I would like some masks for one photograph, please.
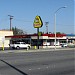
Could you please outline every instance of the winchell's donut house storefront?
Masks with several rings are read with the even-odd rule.
[[[12,43],[14,43],[18,41],[24,42],[30,44],[31,44],[32,47],[37,46],[37,41],[38,37],[37,36],[39,35],[35,34],[31,34],[21,35],[15,35],[14,37],[13,32],[14,31],[0,31],[0,47],[1,49],[3,45],[3,43],[5,48],[9,48],[9,44]],[[55,34],[50,34],[52,33],[48,34],[41,34],[41,36],[39,36],[39,40],[38,45],[39,43],[40,48],[54,48],[55,46]],[[56,34],[56,47],[59,47],[60,48],[62,43],[75,44],[75,35],[73,34]]]

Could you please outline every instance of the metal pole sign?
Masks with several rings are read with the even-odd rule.
[[[33,26],[35,27],[33,28],[37,28],[37,36],[38,34],[37,39],[37,47],[39,50],[39,27],[40,29],[43,25],[43,23],[40,16],[36,16],[34,20]]]
[[[5,37],[3,37],[2,40],[2,45],[3,43],[2,50],[4,50],[4,45]]]
[[[4,36],[0,36],[0,40],[2,43],[2,50],[4,50],[4,45],[5,37]]]

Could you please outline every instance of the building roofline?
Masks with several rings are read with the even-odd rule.
[[[9,36],[5,36],[5,38],[27,38],[33,36],[39,36],[36,34],[26,34],[24,35],[19,35]],[[46,36],[51,37],[55,37],[55,34],[41,34],[41,36]],[[56,37],[61,37],[66,36],[66,34],[56,34]]]

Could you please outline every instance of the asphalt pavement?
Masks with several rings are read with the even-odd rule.
[[[0,75],[75,75],[75,62],[74,64],[75,60],[75,56],[74,58],[75,51],[71,49],[69,50],[63,50],[59,51],[61,50],[54,51],[53,48],[50,52],[47,48],[47,51],[41,51],[43,50],[35,52],[34,51],[32,52],[27,52],[29,51],[25,52],[18,52],[16,53],[12,52],[4,53],[0,53]]]

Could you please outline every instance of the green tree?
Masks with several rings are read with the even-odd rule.
[[[57,34],[61,34],[61,32],[56,32]]]
[[[23,30],[15,27],[16,28],[12,27],[13,34],[16,35],[24,35],[25,34]]]

